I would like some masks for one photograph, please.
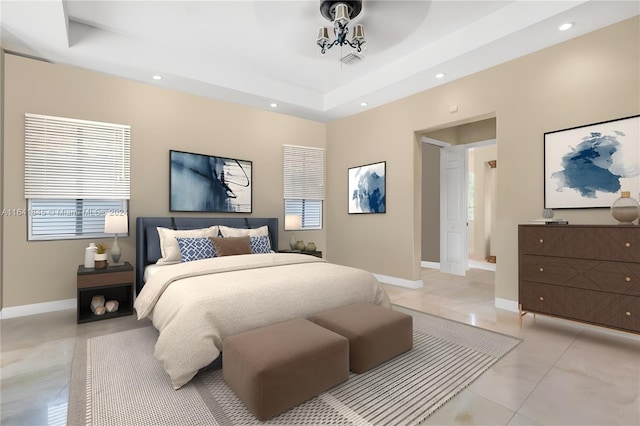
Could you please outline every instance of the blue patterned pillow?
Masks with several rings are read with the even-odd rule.
[[[256,254],[265,253],[271,253],[271,248],[269,236],[265,235],[263,236],[254,236],[250,237],[250,245],[252,253]]]
[[[181,258],[181,262],[187,262],[209,258],[216,257],[216,252],[212,242],[209,238],[186,238],[176,237],[180,251]]]

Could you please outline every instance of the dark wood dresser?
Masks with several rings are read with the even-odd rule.
[[[640,226],[628,225],[519,225],[519,295],[520,323],[527,312],[554,316],[640,334]]]

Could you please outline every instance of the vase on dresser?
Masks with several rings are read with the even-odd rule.
[[[640,205],[636,199],[630,197],[630,191],[622,191],[621,197],[615,200],[611,206],[611,215],[621,224],[630,225],[637,219],[640,217]]]

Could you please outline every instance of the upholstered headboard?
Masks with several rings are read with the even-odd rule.
[[[136,295],[140,292],[144,284],[143,278],[145,267],[150,264],[154,263],[161,257],[160,242],[157,227],[163,227],[171,229],[194,229],[203,228],[215,225],[223,225],[238,228],[256,228],[267,225],[269,232],[272,248],[278,250],[278,218],[252,218],[234,217],[230,218],[196,217],[137,217],[136,222]]]

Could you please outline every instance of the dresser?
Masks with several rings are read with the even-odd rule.
[[[640,226],[628,225],[518,225],[519,266],[519,296],[520,324],[525,313],[534,313],[549,315],[640,334]]]

